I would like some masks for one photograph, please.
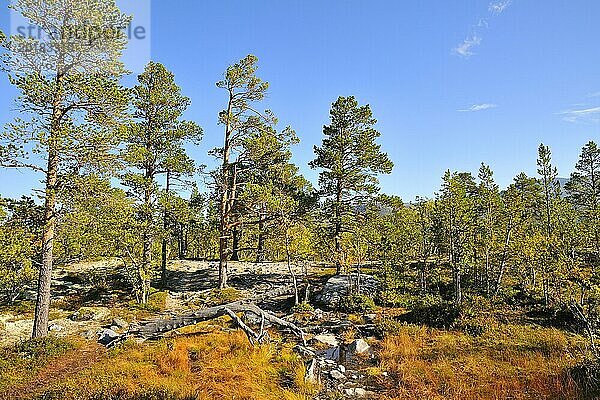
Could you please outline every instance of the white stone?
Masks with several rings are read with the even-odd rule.
[[[338,346],[339,342],[334,334],[320,334],[313,337],[312,340],[334,347]]]
[[[363,354],[371,351],[371,347],[365,340],[361,339],[356,339],[358,340],[354,340],[348,347],[348,350],[351,355],[359,354]]]
[[[330,375],[333,379],[340,380],[345,378],[344,374],[338,370],[332,370],[330,373]]]

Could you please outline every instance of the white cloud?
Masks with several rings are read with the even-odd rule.
[[[487,103],[484,103],[480,104],[475,104],[466,109],[461,109],[456,111],[463,112],[473,112],[482,111],[495,108],[499,107],[495,104]]]
[[[490,3],[488,7],[489,11],[494,15],[498,15],[505,11],[510,5],[512,0],[502,0],[498,1],[495,1]]]
[[[453,49],[453,52],[461,57],[468,58],[475,53],[471,50],[475,47],[481,45],[481,37],[475,35],[466,38],[463,42]]]
[[[481,18],[475,27],[480,28],[489,28],[489,24],[486,18]]]
[[[451,50],[453,53],[464,58],[468,58],[474,54],[472,49],[480,45],[482,40],[481,33],[483,31],[489,29],[489,20],[494,17],[498,16],[504,12],[511,4],[513,0],[493,0],[488,6],[489,15],[485,18],[480,18],[476,25],[472,25],[472,33],[461,43]]]
[[[587,98],[588,97],[592,98],[595,97],[600,97],[600,91],[599,91],[597,92],[596,92],[588,94]]]
[[[591,108],[581,109],[564,111],[558,114],[563,116],[563,120],[574,123],[581,122],[600,122],[600,107],[593,107]]]

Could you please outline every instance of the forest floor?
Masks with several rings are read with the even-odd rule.
[[[567,399],[588,398],[571,375],[570,370],[588,356],[588,348],[583,337],[559,329],[513,320],[493,323],[483,332],[472,334],[400,323],[395,318],[408,310],[378,307],[374,312],[350,314],[312,309],[293,309],[289,296],[269,298],[257,305],[302,326],[308,333],[308,346],[298,349],[299,340],[288,333],[269,328],[271,343],[253,347],[227,316],[174,331],[161,340],[144,342],[129,340],[113,349],[107,349],[96,343],[98,330],[110,328],[122,333],[138,321],[167,317],[267,293],[290,282],[285,263],[230,263],[230,290],[214,291],[217,278],[216,262],[177,261],[170,264],[167,288],[152,294],[148,305],[142,307],[132,301],[117,262],[75,264],[56,271],[53,282],[54,294],[51,318],[51,339],[43,342],[25,342],[31,331],[33,310],[32,303],[27,301],[0,310],[0,399],[179,400],[204,399],[331,399],[354,398],[395,399]],[[309,272],[311,286],[316,293],[334,273],[332,269],[312,267]],[[351,347],[362,339],[369,350],[349,356]],[[317,361],[317,378],[307,362],[314,357]]]

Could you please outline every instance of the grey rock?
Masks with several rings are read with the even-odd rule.
[[[337,275],[330,278],[325,284],[322,290],[316,297],[317,302],[326,308],[330,309],[334,309],[338,307],[342,299],[349,294],[351,282],[354,287],[358,278],[358,274],[349,274],[347,275]],[[379,292],[381,286],[378,280],[373,275],[360,274],[360,293],[373,297]]]
[[[119,329],[127,329],[129,326],[129,324],[125,321],[119,318],[113,318],[111,325],[114,326]]]
[[[343,373],[336,369],[335,369],[331,371],[330,370],[330,375],[333,379],[340,380],[344,379],[345,377]]]
[[[338,346],[339,342],[335,335],[331,334],[322,334],[314,336],[311,340],[311,341],[315,341],[321,343],[334,347]]]
[[[110,345],[111,343],[120,337],[120,335],[114,331],[110,329],[103,329],[98,332],[98,343],[102,344],[106,346]]]
[[[362,388],[346,388],[348,389],[344,389],[344,394],[347,396],[360,397],[364,397],[371,393]]]
[[[59,332],[64,330],[65,329],[63,326],[56,323],[51,323],[48,327],[48,331],[53,332]]]
[[[243,320],[246,324],[254,326],[260,326],[262,321],[262,317],[255,314],[256,313],[246,311],[243,315]],[[268,328],[272,325],[269,322],[265,320],[264,323],[264,327]]]

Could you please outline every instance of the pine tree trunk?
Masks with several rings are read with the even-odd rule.
[[[230,160],[231,144],[231,117],[233,102],[233,94],[230,90],[227,112],[227,116],[223,152],[223,162],[221,168],[221,190],[222,192],[220,201],[219,250],[219,274],[218,283],[220,290],[227,287],[228,274],[227,273],[229,252],[228,245],[228,240],[230,232],[230,213],[232,209],[231,203],[235,197],[235,180],[230,177],[231,170]]]
[[[261,263],[265,261],[264,248],[265,243],[263,228],[264,230],[264,225],[262,221],[260,221],[258,229],[259,229],[257,247],[256,261],[257,263]]]
[[[299,293],[297,279],[296,275],[293,270],[291,263],[291,256],[289,238],[289,234],[286,226],[285,231],[285,244],[286,258],[288,270],[292,279],[292,281],[294,292],[294,305],[299,305]]]
[[[341,231],[341,224],[336,222],[335,227],[335,234],[334,238],[335,252],[336,253],[335,258],[336,273],[339,275],[342,271],[341,258],[342,249],[341,251],[341,237],[340,239]]]
[[[53,264],[53,248],[56,226],[56,211],[59,155],[57,149],[57,137],[60,132],[63,112],[60,106],[62,99],[61,86],[63,77],[59,69],[56,79],[56,91],[54,95],[53,110],[48,143],[48,157],[46,173],[45,191],[44,224],[42,239],[42,263],[39,273],[36,304],[32,337],[37,338],[46,337],[48,333],[48,324],[51,295],[51,284]]]
[[[462,301],[462,296],[461,277],[461,273],[460,268],[457,264],[454,269],[454,273],[455,295],[455,302],[459,305]]]
[[[149,290],[149,276],[152,265],[152,252],[153,236],[151,231],[153,223],[152,202],[152,184],[154,177],[154,173],[149,167],[145,174],[145,179],[144,208],[144,224],[142,238],[143,243],[142,256],[142,262],[140,266],[139,276],[142,296],[140,300],[141,304],[146,304]]]
[[[218,283],[221,290],[227,287],[227,282],[228,278],[227,273],[227,251],[228,241],[226,237],[221,237],[219,241],[219,279]]]
[[[334,207],[335,215],[334,214],[335,222],[334,243],[335,247],[335,261],[336,271],[338,275],[342,273],[341,256],[342,251],[341,247],[342,219],[341,213],[342,193],[341,183],[342,182],[338,181],[336,190],[335,209]]]
[[[232,236],[233,236],[232,249],[231,260],[234,261],[239,261],[239,253],[241,234],[241,229],[240,227],[236,227],[233,231]]]
[[[168,242],[167,238],[168,222],[168,212],[166,206],[163,213],[163,236],[161,248],[161,286],[164,290],[167,284],[167,272],[168,250]],[[166,176],[166,185],[165,189],[168,200],[170,189],[170,171],[167,171]]]
[[[56,224],[56,217],[55,213],[56,203],[56,194],[58,175],[58,155],[54,149],[50,149],[49,153],[46,177],[45,203],[44,216],[45,222],[43,234],[42,255],[42,263],[39,273],[34,323],[32,337],[37,338],[46,337],[48,333],[48,325],[50,302],[52,270],[53,266],[53,246]]]

